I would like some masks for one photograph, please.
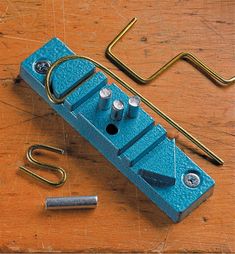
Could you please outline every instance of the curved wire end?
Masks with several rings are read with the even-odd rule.
[[[32,155],[34,150],[39,149],[45,150],[57,153],[64,154],[64,150],[59,148],[54,147],[40,144],[36,144],[31,146],[30,146],[27,151],[27,158],[30,163],[40,168],[47,169],[55,172],[60,174],[61,176],[59,180],[57,182],[49,180],[35,173],[24,166],[20,166],[19,169],[28,175],[41,182],[49,185],[55,187],[59,187],[63,185],[66,181],[67,180],[67,176],[66,172],[63,168],[52,165],[46,163],[40,162],[32,157],[34,156]]]
[[[109,43],[107,47],[105,52],[108,56],[112,57],[112,53],[111,50],[115,43],[116,45],[117,41],[119,41],[130,28],[137,22],[137,18],[135,16],[124,28],[113,40],[113,41]]]

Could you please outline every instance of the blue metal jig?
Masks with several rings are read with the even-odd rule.
[[[21,63],[20,76],[60,115],[95,147],[117,168],[149,198],[174,221],[178,222],[212,194],[215,181],[209,176],[175,145],[175,140],[170,140],[166,135],[166,130],[159,124],[155,125],[154,120],[139,106],[139,98],[129,98],[116,84],[108,84],[106,75],[102,72],[95,72],[95,66],[91,61],[79,58],[63,62],[55,68],[51,80],[51,87],[55,98],[67,97],[59,104],[55,104],[49,99],[45,86],[45,75],[51,64],[66,56],[75,55],[65,44],[55,37]]]

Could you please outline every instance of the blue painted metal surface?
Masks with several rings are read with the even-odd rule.
[[[73,93],[68,96],[63,104],[57,105],[53,104],[48,100],[45,89],[44,84],[45,75],[37,73],[34,69],[35,62],[42,59],[46,59],[53,63],[60,58],[64,56],[74,54],[67,46],[58,39],[54,38],[22,62],[20,73],[21,77],[41,96],[70,124],[108,159],[117,168],[175,222],[179,221],[183,218],[208,197],[212,194],[214,183],[213,179],[209,176],[175,145],[175,141],[167,138],[165,129],[160,125],[155,125],[154,121],[141,107],[137,118],[128,118],[127,113],[128,97],[119,87],[114,84],[107,84],[107,77],[101,72],[95,72],[95,66],[89,61],[80,59],[68,61],[57,67],[53,74],[52,83],[54,94],[59,97],[65,94],[71,88],[84,81]],[[110,110],[103,111],[98,108],[99,90],[103,87],[107,87],[112,90],[112,100],[118,99],[123,101],[125,105],[124,118],[120,121],[115,121],[110,118]],[[200,178],[200,185],[195,188],[190,188],[185,185],[183,181],[184,176],[190,172],[195,172]],[[115,125],[118,132],[112,136],[106,129],[109,124]]]

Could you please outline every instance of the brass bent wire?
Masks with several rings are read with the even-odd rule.
[[[227,86],[235,82],[235,76],[229,79],[226,79],[221,76],[210,68],[195,56],[193,54],[186,52],[182,52],[177,55],[168,62],[162,66],[162,67],[149,77],[148,78],[144,78],[137,74],[134,70],[129,67],[116,56],[114,54],[112,51],[113,48],[116,44],[127,32],[136,22],[138,18],[133,18],[128,24],[113,40],[108,46],[106,49],[106,56],[120,69],[125,71],[131,78],[139,83],[146,84],[150,82],[156,78],[165,71],[173,65],[179,60],[186,60],[190,63],[195,66],[203,73],[208,77],[215,81],[218,84],[223,86]]]
[[[208,156],[219,164],[221,165],[225,162],[210,150],[192,135],[183,128],[168,116],[164,113],[157,107],[148,100],[124,81],[111,71],[101,64],[92,59],[88,57],[75,55],[70,55],[61,58],[54,62],[49,69],[46,75],[45,82],[45,87],[47,95],[49,99],[52,103],[58,104],[63,103],[66,97],[74,91],[77,87],[77,86],[69,90],[67,94],[62,97],[58,98],[54,97],[51,81],[50,81],[53,70],[61,64],[66,61],[74,59],[84,59],[90,61],[97,67],[103,71],[116,81],[123,87],[131,93],[140,97],[143,103],[156,113],[162,118],[175,128],[180,132],[188,139],[192,142],[198,147],[205,152]]]
[[[57,182],[52,181],[45,178],[35,173],[23,166],[18,167],[24,172],[35,179],[52,186],[57,187],[58,187],[64,184],[67,178],[67,176],[65,171],[63,168],[59,167],[49,164],[41,162],[33,158],[33,152],[36,150],[41,149],[57,153],[62,154],[64,154],[64,150],[50,146],[40,144],[36,144],[29,147],[26,155],[29,162],[34,165],[40,168],[42,168],[54,171],[55,172],[60,173],[61,177],[59,181]]]

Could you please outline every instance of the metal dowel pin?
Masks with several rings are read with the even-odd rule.
[[[48,210],[68,209],[82,209],[95,208],[97,205],[98,201],[98,197],[96,196],[76,196],[74,197],[50,197],[46,198],[45,204],[45,208]]]
[[[131,118],[136,118],[138,116],[139,108],[141,100],[139,96],[133,96],[129,98],[128,105],[128,117]]]
[[[99,101],[98,106],[100,110],[104,110],[104,111],[109,109],[111,106],[112,91],[110,89],[106,88],[102,88],[99,93]]]
[[[113,120],[120,121],[122,119],[124,110],[124,106],[123,102],[119,100],[115,100],[112,105],[111,114],[111,119]]]

